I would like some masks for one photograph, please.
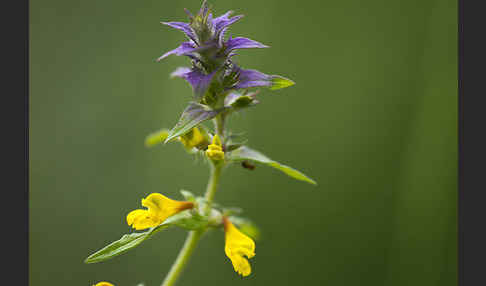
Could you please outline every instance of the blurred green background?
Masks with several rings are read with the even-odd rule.
[[[451,0],[289,1],[275,0],[211,1],[217,16],[229,10],[246,16],[230,29],[233,36],[245,36],[269,45],[270,49],[242,50],[237,60],[242,66],[288,77],[296,82],[296,86],[273,92],[263,90],[259,97],[262,104],[233,118],[229,125],[236,132],[246,131],[250,146],[281,162],[301,170],[320,184],[316,187],[290,178],[275,170],[261,166],[252,172],[235,165],[225,171],[216,199],[221,204],[241,207],[262,228],[262,239],[257,241],[256,256],[251,260],[253,274],[244,279],[236,274],[224,252],[223,231],[213,231],[202,240],[177,285],[457,285],[457,227],[456,210],[457,160],[457,2]],[[30,89],[30,285],[91,285],[104,279],[120,286],[144,282],[146,286],[159,286],[183,243],[187,232],[175,228],[160,233],[137,248],[106,262],[87,265],[82,262],[88,255],[128,232],[124,215],[140,206],[140,199],[153,191],[180,200],[180,188],[203,194],[208,175],[207,166],[188,157],[180,144],[144,148],[144,136],[160,128],[173,126],[192,95],[190,86],[181,79],[169,79],[169,74],[177,67],[188,63],[187,58],[173,56],[158,64],[153,60],[185,39],[182,33],[162,25],[160,21],[187,21],[183,8],[197,12],[201,1],[74,1],[46,0],[30,2]]]

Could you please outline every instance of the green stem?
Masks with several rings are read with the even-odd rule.
[[[223,162],[219,162],[221,163],[215,164],[211,163],[211,174],[210,178],[205,195],[206,203],[207,203],[204,212],[207,216],[208,215],[210,214],[211,206],[212,203],[219,184],[221,174],[223,166]]]
[[[180,252],[176,260],[172,266],[163,283],[162,282],[162,286],[169,286],[174,285],[181,272],[195,249],[200,238],[202,234],[202,231],[190,231],[187,237],[183,247]]]
[[[183,247],[180,251],[176,259],[161,286],[170,286],[174,285],[195,249],[197,244],[205,230],[197,230],[193,231],[190,231],[187,237]],[[205,198],[207,203],[204,212],[206,215],[210,215],[211,205],[214,197],[218,187],[221,173],[223,168],[224,163],[222,162],[215,164],[211,163],[210,173],[210,177],[205,194]],[[223,129],[221,126],[223,122],[222,120],[216,120],[216,128],[218,131]]]
[[[220,138],[223,142],[224,138],[224,123],[225,119],[224,114],[220,114],[214,119],[216,128],[216,132],[220,137]]]

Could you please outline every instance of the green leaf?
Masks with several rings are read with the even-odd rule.
[[[229,152],[235,150],[241,147],[242,146],[244,145],[242,144],[231,144],[226,146],[226,150],[224,151]]]
[[[272,79],[271,80],[272,84],[269,88],[271,89],[269,90],[275,90],[288,87],[293,85],[296,83],[291,80],[282,76],[274,75]]]
[[[236,133],[232,133],[231,130],[227,136],[226,135],[226,140],[233,141],[238,140],[244,138],[245,132]]]
[[[272,160],[261,153],[246,146],[243,146],[231,152],[229,152],[227,158],[233,161],[239,161],[250,160],[259,163],[265,164],[269,166],[273,167],[298,180],[300,180],[316,185],[318,184],[316,182],[299,171],[275,161]]]
[[[145,232],[137,233],[125,234],[118,240],[108,245],[86,258],[84,262],[87,263],[96,263],[104,261],[110,259],[123,253],[137,246],[157,232],[168,227],[169,225],[162,224],[149,230]]]
[[[165,139],[165,143],[176,137],[181,135],[189,131],[194,127],[199,124],[205,121],[213,118],[225,109],[214,110],[207,106],[193,102],[191,102],[187,108],[183,112],[178,122],[173,129],[169,131],[168,137]]]
[[[161,129],[161,130],[154,132],[148,135],[145,139],[145,146],[148,147],[153,147],[153,146],[164,142],[168,136],[169,132],[168,129]]]
[[[187,210],[170,217],[158,226],[151,228],[147,231],[128,234],[123,235],[119,240],[115,241],[96,252],[85,259],[84,263],[98,263],[110,259],[123,253],[137,246],[159,231],[167,228],[170,226],[178,226],[190,230],[196,230],[207,226],[208,222],[207,217],[202,216],[199,214],[190,210]]]

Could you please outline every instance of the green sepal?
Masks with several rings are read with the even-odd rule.
[[[188,107],[184,110],[177,124],[170,130],[168,135],[164,143],[166,143],[172,139],[181,135],[189,131],[194,127],[203,122],[209,120],[213,118],[225,109],[221,109],[215,110],[205,105],[193,102],[190,102]]]
[[[185,190],[180,190],[180,192],[184,198],[185,200],[189,201],[194,202],[196,201],[196,197],[192,192]]]
[[[221,209],[224,215],[227,216],[235,214],[239,214],[243,213],[243,209],[238,207],[221,207]]]
[[[315,181],[307,176],[301,172],[290,167],[282,164],[271,159],[261,153],[246,146],[241,146],[241,147],[231,152],[228,152],[226,156],[227,159],[233,161],[239,161],[250,160],[259,163],[265,164],[269,166],[273,167],[283,172],[289,176],[298,180],[300,180],[316,185],[318,184]]]
[[[150,134],[145,138],[145,146],[148,147],[152,147],[155,145],[163,143],[166,139],[168,137],[169,131],[168,129],[164,128]]]
[[[237,108],[243,108],[248,106],[252,103],[254,99],[251,97],[246,95],[242,95],[234,100],[231,104],[232,107]]]
[[[208,218],[200,214],[194,210],[186,210],[168,218],[165,222],[188,230],[198,230],[203,228],[207,226],[208,222]]]
[[[275,75],[273,77],[272,75],[271,83],[273,83],[269,87],[270,90],[275,90],[285,88],[291,86],[295,84],[295,82],[287,78],[281,76]]]
[[[110,259],[123,253],[137,246],[158,232],[167,228],[170,226],[178,226],[188,230],[196,230],[201,229],[207,226],[208,222],[207,218],[191,210],[186,210],[170,217],[161,224],[144,232],[136,232],[123,235],[119,240],[115,241],[94,253],[85,259],[84,263],[98,263]]]

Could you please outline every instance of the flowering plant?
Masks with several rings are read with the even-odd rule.
[[[255,256],[255,241],[258,237],[258,229],[248,218],[240,217],[237,209],[224,207],[213,202],[223,169],[235,163],[240,163],[245,168],[253,170],[256,164],[262,164],[275,168],[296,179],[313,184],[317,183],[297,170],[273,160],[259,152],[237,141],[238,137],[227,130],[226,119],[234,113],[258,104],[257,91],[250,91],[251,88],[263,87],[275,90],[291,86],[294,82],[284,77],[276,75],[268,75],[253,69],[243,69],[236,64],[233,59],[238,49],[265,48],[269,46],[244,37],[225,37],[229,26],[242,18],[242,16],[231,16],[232,10],[214,19],[211,11],[205,1],[196,16],[185,10],[189,16],[189,22],[161,22],[183,32],[188,39],[178,47],[157,58],[157,62],[171,55],[186,56],[191,60],[191,67],[178,67],[170,76],[183,78],[192,86],[194,97],[183,112],[177,124],[171,129],[162,129],[146,137],[145,145],[149,147],[179,140],[189,154],[202,155],[206,158],[210,169],[210,177],[205,196],[197,196],[188,191],[182,190],[183,201],[174,200],[158,193],[152,193],[140,202],[145,209],[137,209],[128,213],[126,219],[127,224],[137,230],[142,231],[124,235],[119,239],[89,256],[84,262],[93,263],[107,260],[134,248],[153,235],[172,226],[180,227],[189,231],[186,241],[162,285],[169,286],[174,284],[203,234],[212,229],[223,228],[225,235],[225,243],[224,252],[231,262],[235,271],[243,276],[251,275],[251,267],[248,260]],[[203,124],[212,120],[214,129]]]

